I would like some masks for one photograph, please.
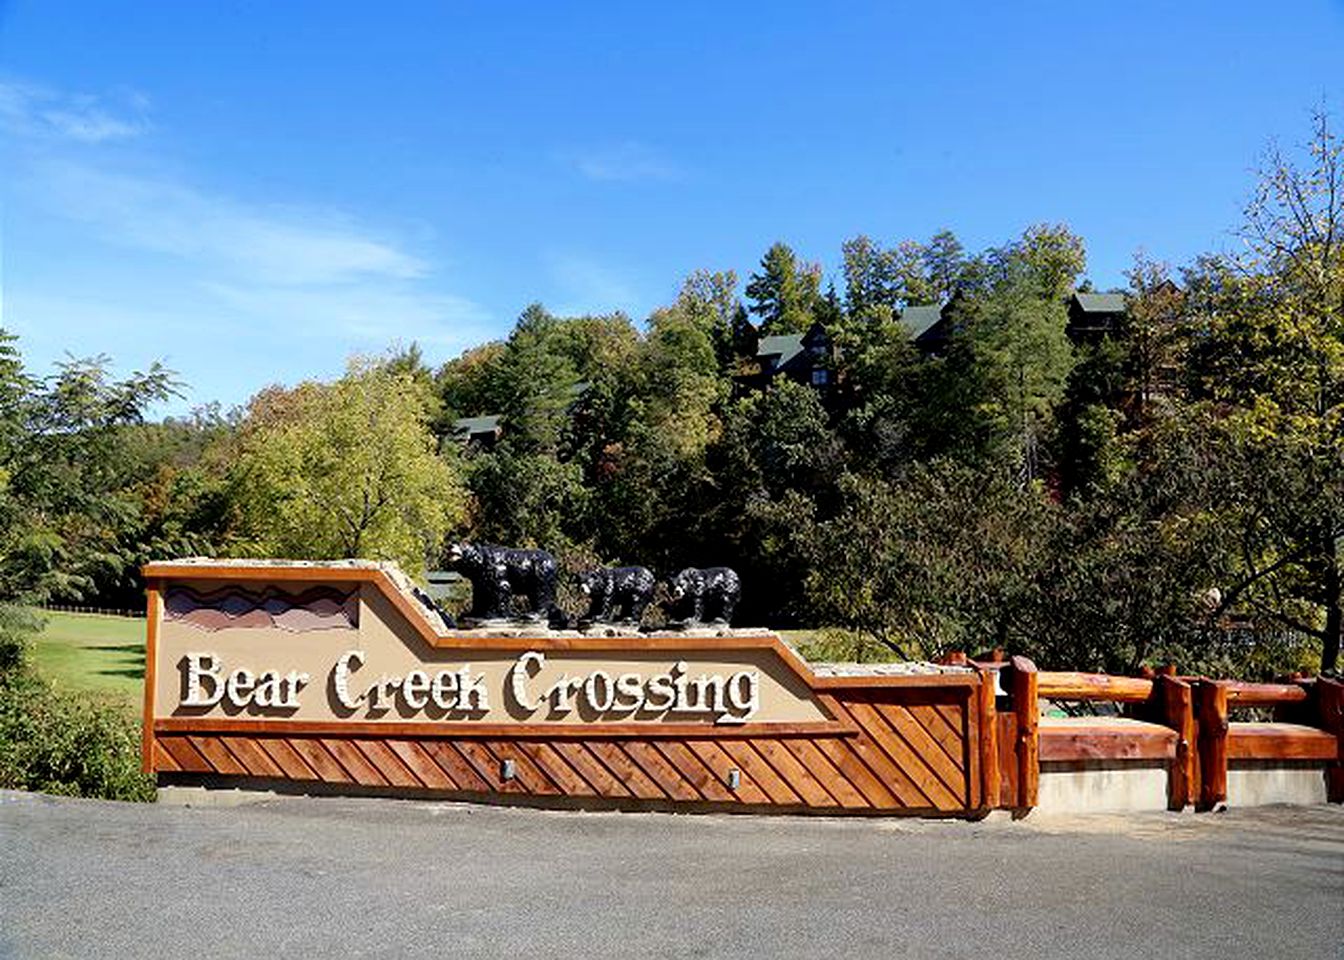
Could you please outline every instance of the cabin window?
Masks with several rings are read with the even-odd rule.
[[[814,369],[811,374],[811,381],[813,385],[818,386],[826,385],[828,382],[828,371],[825,369]]]

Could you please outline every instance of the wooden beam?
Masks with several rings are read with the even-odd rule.
[[[1335,760],[1338,752],[1337,737],[1325,731],[1304,725],[1282,723],[1230,723],[1227,744],[1228,760]]]
[[[157,718],[152,729],[162,733],[221,733],[260,736],[317,736],[451,738],[622,738],[711,737],[718,739],[738,739],[762,737],[847,737],[859,735],[859,730],[853,723],[840,721],[726,724],[703,723],[629,722],[480,723],[472,721],[395,721],[296,720],[259,717],[253,718],[185,715]]]
[[[977,697],[979,714],[978,743],[982,781],[982,806],[986,809],[994,809],[1000,806],[1001,788],[1001,773],[999,764],[998,726],[996,696],[996,672],[988,670],[979,670],[980,686],[977,691]]]
[[[1029,809],[1037,805],[1039,790],[1039,738],[1038,734],[1039,716],[1039,675],[1033,662],[1026,657],[1014,656],[1011,661],[1012,667],[1011,693],[1017,724],[1016,750],[1018,775],[1017,805],[1019,809]]]
[[[1196,809],[1202,811],[1212,810],[1219,802],[1227,802],[1227,743],[1229,727],[1227,689],[1223,682],[1201,680],[1195,688],[1196,715],[1198,723],[1198,750],[1200,761],[1200,789]]]
[[[1168,760],[1174,756],[1177,734],[1166,727],[1135,720],[1111,722],[1053,724],[1047,719],[1039,726],[1039,760],[1044,761],[1114,760]]]
[[[1193,705],[1193,691],[1190,684],[1176,677],[1173,671],[1157,677],[1157,689],[1161,722],[1177,733],[1168,779],[1168,809],[1181,811],[1192,802],[1195,783],[1195,725]]]
[[[162,597],[157,580],[150,579],[146,584],[146,640],[143,699],[141,768],[146,773],[155,773],[154,722],[158,635],[162,611]]]
[[[1039,673],[1039,696],[1049,699],[1076,700],[1096,700],[1122,702],[1146,702],[1153,694],[1153,683],[1151,679],[1110,676],[1106,674],[1071,672],[1048,671]]]
[[[1229,707],[1243,707],[1272,706],[1291,703],[1302,703],[1307,701],[1308,697],[1307,691],[1299,685],[1291,683],[1255,683],[1236,681],[1224,681],[1224,686],[1227,691]]]

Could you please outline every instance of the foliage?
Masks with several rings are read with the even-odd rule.
[[[125,437],[141,425],[148,406],[175,393],[177,386],[172,373],[157,365],[118,381],[110,376],[108,357],[66,361],[46,380],[32,379],[24,372],[12,336],[0,330],[0,597],[30,601],[86,596],[133,564],[121,548],[117,533],[137,522],[139,504],[131,491],[141,465]]]
[[[1124,317],[1103,333],[1067,332],[1067,306],[1074,290],[1090,290],[1084,241],[1062,224],[1038,223],[995,247],[971,251],[948,229],[922,240],[846,239],[835,281],[785,243],[772,244],[741,290],[732,271],[697,270],[640,325],[620,313],[562,318],[533,303],[504,338],[469,350],[432,371],[416,344],[350,370],[340,381],[262,390],[241,415],[206,409],[187,419],[146,423],[145,410],[175,388],[166,370],[113,379],[105,360],[73,361],[43,380],[26,373],[11,338],[0,335],[0,598],[135,598],[141,562],[179,553],[275,553],[302,557],[387,556],[416,571],[437,557],[445,533],[555,550],[568,566],[641,562],[665,576],[685,565],[733,564],[744,580],[743,620],[836,628],[814,646],[864,657],[1005,646],[1053,666],[1126,670],[1173,659],[1184,669],[1260,675],[1336,658],[1343,621],[1340,550],[1344,529],[1344,193],[1339,142],[1322,116],[1303,152],[1270,151],[1243,221],[1243,253],[1201,257],[1179,270],[1139,256],[1128,276]],[[831,339],[823,388],[762,372],[756,353],[761,336],[804,333],[819,324]],[[457,418],[500,416],[498,443],[463,445],[451,428]],[[938,307],[937,336],[914,342],[905,310],[917,304]]]
[[[468,485],[474,501],[473,535],[482,541],[530,547],[544,544],[551,549],[559,549],[570,541],[564,529],[567,524],[575,525],[585,512],[587,494],[576,466],[534,453],[516,453],[506,448],[495,455],[476,457],[468,464]]]
[[[448,457],[439,455],[427,427],[428,411],[423,389],[413,377],[376,364],[354,362],[345,376],[332,384],[304,383],[290,390],[271,388],[253,399],[238,435],[234,473],[246,514],[243,523],[247,538],[238,548],[256,554],[304,559],[371,558],[394,559],[412,573],[423,571],[427,557],[438,550],[448,529],[465,515],[465,493],[458,468]]]
[[[79,696],[59,693],[30,673],[24,672],[0,680],[0,788],[30,790],[56,794],[120,800],[151,801],[155,798],[153,779],[141,772],[139,755],[140,725],[116,707]]]
[[[766,253],[761,262],[761,272],[752,274],[746,287],[746,295],[751,302],[750,311],[761,318],[761,334],[768,335],[803,333],[815,320],[820,304],[820,266],[800,262],[792,249],[783,243],[775,243]]]
[[[1191,348],[1190,377],[1203,414],[1219,423],[1220,449],[1237,468],[1228,509],[1229,525],[1236,535],[1238,567],[1224,588],[1223,610],[1239,608],[1320,639],[1324,669],[1336,667],[1344,624],[1344,574],[1341,542],[1344,538],[1344,145],[1332,131],[1325,115],[1318,115],[1302,162],[1273,149],[1269,154],[1244,220],[1245,253],[1234,261],[1204,260],[1190,276],[1196,327]]]
[[[895,483],[847,473],[840,481],[842,505],[833,518],[816,525],[812,570],[807,582],[809,600],[823,621],[860,631],[907,657],[935,657],[951,649],[1024,648],[1031,642],[1027,630],[1037,569],[1055,512],[1035,488],[1021,489],[1007,481],[1002,471],[979,472],[946,460],[915,466]]]
[[[27,666],[24,654],[37,625],[31,612],[11,605],[0,605],[0,788],[34,790],[57,794],[127,800],[154,800],[153,779],[140,772],[139,753],[140,733],[137,721],[115,705],[101,703],[83,696],[58,693]]]

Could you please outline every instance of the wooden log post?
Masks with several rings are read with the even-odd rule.
[[[1026,657],[1015,656],[1011,658],[1012,674],[1011,692],[1017,727],[1017,749],[1018,787],[1017,808],[1027,811],[1037,805],[1039,792],[1039,713],[1038,672],[1033,662]]]
[[[1002,788],[999,758],[997,704],[996,700],[997,670],[978,669],[980,685],[977,691],[980,718],[979,729],[979,752],[982,777],[982,806],[988,810],[999,808]]]
[[[1190,684],[1177,678],[1173,674],[1163,673],[1157,677],[1159,722],[1176,731],[1177,736],[1174,755],[1169,768],[1168,790],[1168,809],[1176,811],[1182,810],[1191,803],[1195,780],[1195,728],[1193,691]]]
[[[141,769],[148,774],[155,772],[155,739],[154,732],[155,696],[158,636],[162,617],[162,593],[158,580],[149,579],[146,584],[146,642],[142,713]]]
[[[1224,683],[1202,678],[1195,689],[1196,713],[1198,721],[1198,749],[1200,765],[1200,786],[1196,809],[1201,812],[1212,810],[1218,803],[1227,801],[1227,741],[1229,728],[1228,715],[1228,690]]]
[[[1335,736],[1337,746],[1335,760],[1326,767],[1328,802],[1344,803],[1344,685],[1341,681],[1322,677],[1315,684],[1319,723],[1321,728]]]

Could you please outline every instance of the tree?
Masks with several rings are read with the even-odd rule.
[[[468,466],[469,487],[473,496],[471,533],[478,540],[559,551],[573,544],[572,531],[584,529],[589,495],[583,484],[579,465],[572,463],[563,463],[543,454],[523,453],[504,447],[496,452],[474,458]]]
[[[865,314],[873,308],[883,306],[891,308],[896,306],[901,295],[895,260],[892,252],[882,250],[868,236],[860,235],[844,242],[842,246],[842,270],[845,281],[845,305],[849,314],[856,317]]]
[[[180,386],[172,373],[158,364],[120,380],[111,378],[109,358],[74,359],[58,365],[57,373],[41,381],[25,374],[11,335],[0,330],[0,597],[40,603],[54,598],[79,599],[92,593],[100,581],[122,576],[133,563],[119,548],[120,538],[137,523],[139,504],[131,490],[139,465],[126,441],[126,430],[140,426],[149,407],[176,394]]]
[[[936,233],[920,251],[924,276],[928,285],[929,303],[946,302],[960,287],[968,266],[964,248],[953,232],[945,229]]]
[[[783,378],[764,390],[740,398],[726,411],[723,436],[711,451],[710,462],[714,507],[698,511],[707,517],[719,551],[729,552],[744,582],[744,614],[771,618],[796,617],[802,612],[802,582],[808,571],[806,554],[796,549],[795,536],[825,504],[843,464],[843,449],[815,390]]]
[[[438,550],[447,530],[464,519],[466,499],[459,468],[446,456],[438,455],[429,429],[426,392],[414,378],[379,365],[355,361],[341,379],[330,384],[306,382],[292,389],[270,388],[253,397],[238,438],[234,474],[244,508],[247,540],[237,548],[255,554],[308,559],[367,558],[395,560],[415,575],[424,569],[426,556]]]
[[[1079,276],[1086,270],[1086,255],[1084,241],[1062,224],[1037,224],[1027,228],[1018,242],[1010,247],[1010,255],[1027,274],[1037,293],[1043,299],[1063,300],[1076,288]]]
[[[1344,536],[1344,148],[1321,113],[1302,159],[1270,149],[1241,229],[1246,252],[1229,261],[1206,259],[1190,277],[1194,326],[1190,365],[1195,391],[1223,432],[1223,450],[1241,464],[1235,513],[1243,565],[1224,591],[1224,609],[1239,606],[1320,639],[1323,670],[1337,666],[1344,616],[1341,540]]]
[[[743,308],[736,295],[737,277],[733,270],[715,272],[702,269],[694,272],[684,281],[675,306],[709,334],[721,373],[730,375],[736,371],[742,334],[740,326],[744,318]]]
[[[768,249],[761,262],[761,272],[752,274],[746,288],[751,312],[761,318],[762,334],[771,335],[805,332],[813,322],[820,297],[820,266],[800,262],[792,249],[782,242],[777,242]]]
[[[504,379],[503,360],[506,348],[503,342],[492,341],[469,349],[443,365],[435,374],[435,388],[441,399],[443,421],[436,425],[436,432],[445,435],[455,418],[498,414],[502,410],[508,394],[508,386]]]
[[[873,638],[901,657],[931,658],[953,649],[974,651],[995,646],[1027,648],[1039,566],[1055,513],[1038,491],[1017,489],[1000,471],[977,469],[942,460],[916,465],[894,481],[848,474],[840,478],[840,509],[814,527],[796,545],[810,556],[807,595],[821,622],[841,625]]]
[[[979,396],[974,413],[984,420],[992,434],[1009,448],[1021,482],[1026,483],[1040,476],[1039,452],[1041,439],[1051,425],[1054,409],[1063,395],[1073,357],[1065,333],[1064,303],[1051,296],[1043,296],[1024,264],[1012,264],[1006,277],[986,298],[966,301],[962,314]]]
[[[571,357],[559,347],[563,322],[538,304],[532,304],[524,311],[507,341],[500,363],[501,405],[498,411],[505,417],[505,442],[518,452],[536,452],[554,455],[559,443],[569,406],[574,399],[574,387],[581,379]]]

